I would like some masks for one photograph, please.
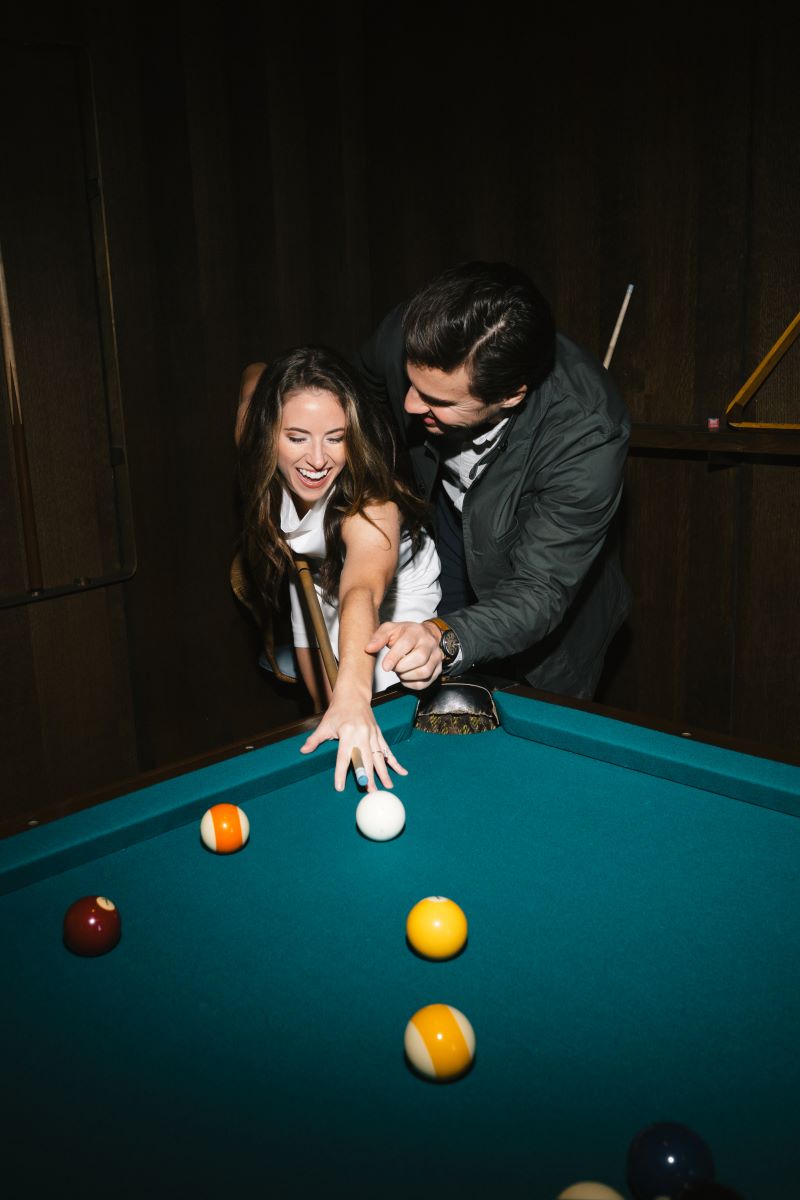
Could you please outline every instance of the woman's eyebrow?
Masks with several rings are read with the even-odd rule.
[[[311,436],[311,431],[298,426],[290,426],[288,427],[284,427],[284,432],[302,433]],[[326,431],[324,436],[328,436],[333,433],[341,433],[345,432],[345,426],[340,426]]]

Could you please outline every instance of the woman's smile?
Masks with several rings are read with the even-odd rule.
[[[284,399],[281,426],[278,438],[278,469],[301,507],[308,507],[330,488],[346,464],[345,429],[346,420],[344,410],[339,400],[333,393],[319,389],[305,389],[291,393]]]

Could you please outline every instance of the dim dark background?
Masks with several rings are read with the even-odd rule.
[[[796,49],[770,3],[723,14],[711,6],[659,9],[532,10],[525,23],[505,4],[165,4],[39,5],[3,18],[0,222],[45,588],[111,576],[117,581],[0,608],[3,829],[145,771],[275,727],[305,711],[294,691],[275,687],[257,666],[258,633],[231,593],[228,574],[238,532],[232,423],[241,368],[291,344],[315,340],[353,351],[387,310],[445,265],[471,258],[506,259],[528,270],[552,303],[560,329],[602,358],[628,282],[636,285],[611,368],[636,423],[699,427],[725,407],[800,308],[800,145],[796,124]],[[634,611],[609,657],[598,700],[640,715],[746,739],[769,753],[798,749],[800,479],[790,437],[766,454],[718,453],[691,442],[678,449],[631,447],[623,515],[623,551]],[[0,582],[5,600],[24,596],[27,576],[9,413],[4,394],[0,428]],[[749,419],[800,423],[800,340],[782,360],[747,409]]]

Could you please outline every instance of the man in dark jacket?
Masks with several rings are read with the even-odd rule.
[[[391,311],[355,361],[375,400],[388,405],[406,443],[417,485],[435,506],[437,544],[442,562],[442,616],[423,623],[382,624],[366,648],[373,653],[388,648],[382,663],[412,689],[423,689],[444,672],[452,678],[474,665],[513,659],[516,675],[547,691],[590,699],[599,681],[606,649],[628,612],[629,596],[610,529],[620,500],[629,433],[628,412],[605,369],[590,355],[556,332],[549,306],[527,276],[507,264],[467,263],[443,272],[406,304]]]

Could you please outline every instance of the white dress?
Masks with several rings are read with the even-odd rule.
[[[440,562],[433,542],[428,534],[424,534],[419,550],[413,555],[410,535],[404,531],[400,543],[398,569],[379,610],[379,621],[421,621],[435,615],[441,598],[441,589],[439,584]],[[291,550],[302,557],[324,558],[326,552],[323,525],[328,496],[321,497],[301,518],[288,492],[284,487],[281,511],[281,529]],[[293,640],[296,647],[316,646],[314,631],[307,629],[304,609],[295,582],[290,581]],[[334,653],[338,660],[339,616],[338,604],[331,605],[324,600],[320,586],[315,577],[315,585]],[[384,650],[376,658],[373,689],[376,693],[399,683],[398,677],[392,672],[384,671],[377,659],[383,658]]]

